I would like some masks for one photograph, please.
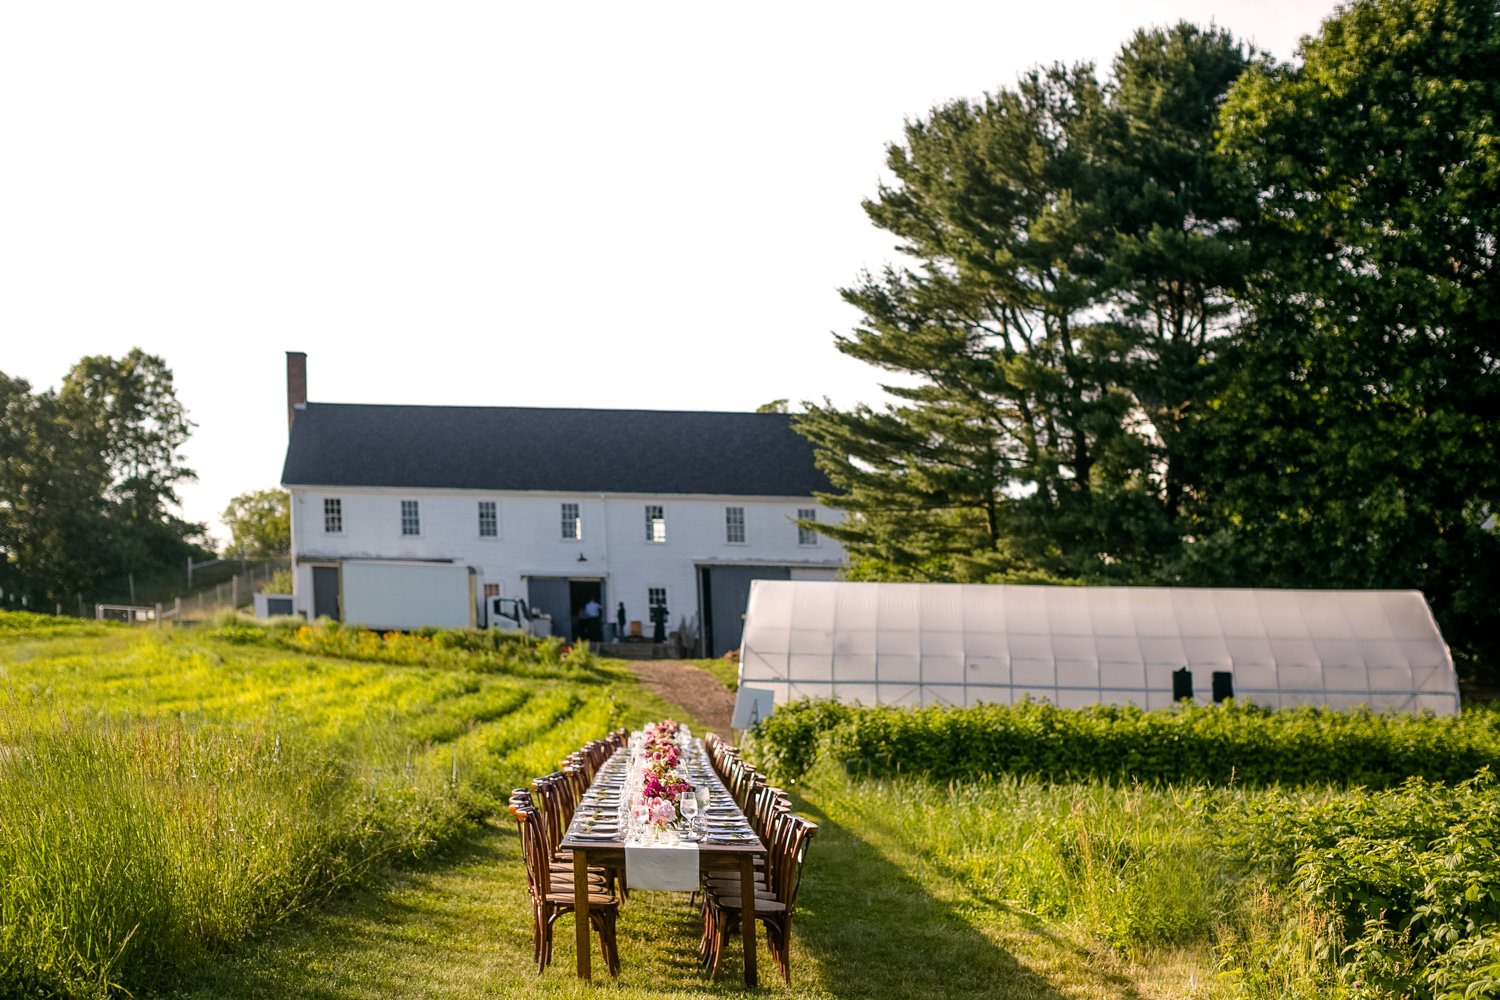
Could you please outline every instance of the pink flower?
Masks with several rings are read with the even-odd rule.
[[[650,818],[654,821],[662,824],[673,822],[676,817],[676,810],[672,803],[664,799],[659,799],[651,808]]]

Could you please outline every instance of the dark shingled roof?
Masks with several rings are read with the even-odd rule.
[[[826,477],[814,467],[812,445],[792,429],[787,414],[483,407],[376,405],[310,403],[296,412],[282,476],[282,484],[304,486],[365,486],[585,493],[696,494],[802,497],[831,489]]]

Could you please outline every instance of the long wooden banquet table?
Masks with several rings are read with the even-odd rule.
[[[559,847],[573,852],[578,978],[591,980],[591,928],[589,916],[587,867],[592,864],[625,871],[627,843],[624,832],[598,833],[593,828],[614,828],[619,796],[628,771],[630,748],[621,748],[600,770],[579,804]],[[710,828],[704,839],[688,846],[697,848],[700,874],[712,871],[739,871],[741,880],[743,961],[745,985],[757,986],[755,891],[755,859],[767,857],[767,847],[755,834],[720,834]],[[693,755],[702,768],[693,775],[694,782],[708,782],[713,803],[722,811],[732,805],[742,827],[750,827],[747,819],[708,762],[701,740],[693,739]]]

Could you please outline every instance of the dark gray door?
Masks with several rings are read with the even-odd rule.
[[[742,638],[744,613],[747,607],[751,581],[756,579],[779,580],[790,580],[790,570],[785,567],[716,567],[703,567],[700,579],[701,599],[704,615],[704,643],[708,655],[716,658],[731,650],[738,649]]]
[[[528,579],[528,590],[527,599],[533,613],[546,613],[552,616],[552,634],[560,636],[571,642],[573,638],[573,609],[570,602],[570,581],[566,578],[533,577]]]
[[[340,575],[338,567],[330,566],[316,566],[312,568],[313,582],[313,618],[326,617],[340,621],[339,594]]]

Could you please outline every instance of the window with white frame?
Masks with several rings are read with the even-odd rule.
[[[324,498],[323,503],[324,525],[325,534],[341,534],[343,529],[341,498]]]
[[[406,536],[415,536],[420,535],[420,526],[419,503],[414,500],[401,500],[400,505],[400,511],[401,535]]]
[[[497,505],[495,501],[478,501],[478,533],[481,538],[493,538],[498,536],[498,528]]]
[[[566,540],[581,540],[582,534],[580,507],[579,503],[561,503],[561,537]]]
[[[726,542],[733,544],[742,544],[746,542],[745,519],[745,509],[741,507],[725,507],[726,523]]]
[[[648,587],[648,608],[667,607],[667,587]]]
[[[664,513],[664,508],[660,505],[645,505],[645,521],[646,541],[654,543],[666,543],[666,529]]]
[[[811,546],[818,544],[818,537],[816,532],[809,524],[798,523],[798,545]],[[797,516],[799,522],[813,522],[817,520],[817,509],[798,509]]]

